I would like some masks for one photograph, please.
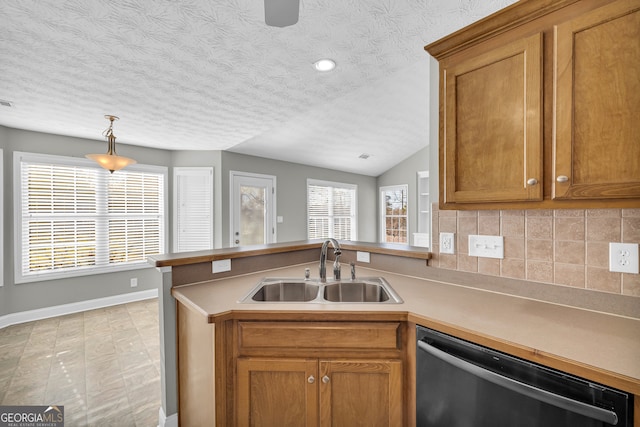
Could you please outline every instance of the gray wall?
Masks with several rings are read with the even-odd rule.
[[[98,141],[13,129],[0,126],[0,147],[4,152],[4,161],[2,167],[4,179],[4,242],[4,286],[0,287],[1,315],[78,302],[157,288],[157,276],[152,268],[113,273],[18,284],[14,284],[13,195],[13,152],[19,151],[78,157],[83,157],[85,153],[106,152],[106,141]],[[141,163],[163,166],[170,166],[172,152],[118,144],[118,154],[140,160],[145,159]],[[138,278],[138,287],[130,288],[130,278]]]
[[[235,171],[256,173],[276,176],[277,189],[276,194],[277,216],[283,216],[284,222],[278,225],[277,236],[278,242],[294,241],[307,239],[306,210],[306,188],[307,178],[353,184],[358,185],[358,241],[377,242],[376,185],[376,178],[367,176],[308,166],[292,163],[228,152],[222,152],[222,210],[223,247],[229,246],[229,171]]]
[[[168,249],[171,248],[172,222],[172,167],[209,166],[214,167],[215,235],[216,247],[229,246],[229,170],[273,175],[277,177],[277,199],[278,215],[284,216],[284,222],[278,225],[278,242],[306,240],[306,182],[308,178],[358,184],[358,211],[359,217],[358,240],[377,242],[377,178],[227,152],[213,151],[169,151],[119,144],[118,149],[119,154],[137,159],[140,163],[169,167]],[[3,245],[4,255],[4,286],[0,287],[0,316],[9,314],[158,288],[154,268],[19,284],[14,284],[13,209],[13,152],[19,151],[78,157],[82,157],[87,153],[106,151],[106,142],[0,127],[0,147],[3,151],[4,227]],[[138,278],[138,287],[130,288],[130,278]]]
[[[429,159],[430,147],[427,146],[387,171],[378,177],[378,188],[385,186],[398,185],[408,185],[409,229],[409,235],[410,243],[412,243],[412,233],[417,232],[417,171],[429,171]],[[377,195],[378,199],[377,211],[380,212],[380,191]],[[380,233],[378,230],[378,240]]]

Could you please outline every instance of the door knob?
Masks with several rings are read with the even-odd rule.
[[[307,380],[309,384],[313,384],[315,381],[315,379],[313,375],[309,376]]]
[[[532,186],[537,184],[538,182],[538,180],[534,178],[531,178],[527,180],[527,185],[528,185]]]
[[[557,182],[562,183],[566,182],[570,179],[567,176],[561,175],[556,178],[556,180]]]
[[[235,244],[239,244],[240,241],[239,240],[235,240]]]
[[[329,377],[325,375],[325,376],[322,377],[322,382],[326,384],[329,383],[330,379]]]

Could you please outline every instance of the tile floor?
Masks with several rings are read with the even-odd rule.
[[[0,405],[64,405],[65,426],[90,426],[149,427],[158,425],[158,412],[161,404],[158,305],[157,298],[10,326],[0,330]]]

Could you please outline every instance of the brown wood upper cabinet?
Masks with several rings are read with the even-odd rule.
[[[640,45],[640,0],[531,0],[519,2],[424,48],[439,61],[440,71],[440,208],[469,209],[627,207],[640,207]]]

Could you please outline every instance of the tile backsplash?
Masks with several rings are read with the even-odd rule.
[[[432,266],[441,268],[569,286],[640,297],[640,275],[609,272],[609,242],[640,243],[640,209],[592,209],[459,211],[438,209],[438,203],[433,203],[432,228],[434,238]],[[470,234],[489,235],[500,235],[504,237],[504,259],[481,258],[468,255],[468,238]],[[439,253],[438,237],[440,232],[455,232],[455,254],[451,255]]]

